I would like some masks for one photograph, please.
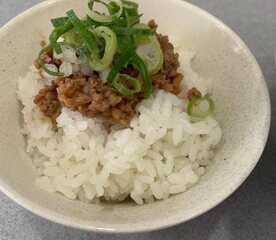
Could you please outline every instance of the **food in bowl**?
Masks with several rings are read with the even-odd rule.
[[[113,1],[89,0],[86,5],[88,15],[81,20],[73,10],[68,11],[65,16],[50,20],[54,28],[49,37],[49,44],[42,42],[42,48],[29,73],[18,81],[18,97],[23,105],[24,126],[22,131],[27,140],[27,152],[31,155],[38,174],[36,182],[39,187],[51,193],[58,192],[70,199],[77,199],[85,202],[110,201],[123,201],[130,198],[138,204],[150,203],[185,191],[195,185],[204,174],[214,155],[214,151],[221,139],[222,131],[214,116],[215,105],[205,86],[204,80],[193,71],[190,62],[193,57],[193,53],[185,51],[170,42],[169,37],[158,33],[158,27],[153,19],[147,24],[141,23],[138,3],[123,0]],[[96,10],[99,3],[106,8],[107,13]]]

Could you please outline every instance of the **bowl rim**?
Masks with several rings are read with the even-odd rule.
[[[169,0],[176,4],[181,4],[192,11],[204,16],[221,28],[236,42],[240,45],[248,58],[252,60],[252,66],[255,70],[256,74],[262,82],[262,91],[264,91],[266,112],[265,121],[266,121],[263,130],[262,145],[254,157],[252,157],[252,163],[244,173],[241,178],[238,179],[223,197],[211,202],[204,210],[198,210],[189,216],[185,217],[175,218],[171,217],[167,219],[166,223],[160,221],[156,221],[151,225],[140,225],[134,229],[126,226],[113,228],[115,227],[106,228],[108,227],[97,227],[80,221],[78,222],[73,221],[70,217],[59,214],[47,208],[43,207],[24,197],[13,189],[0,177],[0,191],[2,192],[19,205],[32,213],[55,223],[60,224],[77,229],[103,233],[117,233],[122,234],[147,232],[164,229],[170,227],[189,221],[211,210],[224,201],[229,197],[241,186],[251,173],[260,159],[264,150],[268,139],[271,122],[271,102],[268,87],[267,85],[261,69],[255,57],[241,38],[228,26],[216,17],[197,6],[182,0]],[[39,3],[17,15],[0,28],[0,40],[8,32],[10,27],[17,24],[22,20],[30,16],[34,12],[42,10],[48,6],[58,3],[61,0],[46,0],[46,1]]]

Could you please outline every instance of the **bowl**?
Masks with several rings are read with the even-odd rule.
[[[264,148],[268,135],[270,123],[270,103],[268,91],[261,70],[254,57],[241,39],[230,29],[210,14],[190,4],[180,0],[139,0],[140,6],[146,20],[153,18],[158,22],[160,32],[176,37],[182,41],[184,48],[191,49],[197,53],[196,57],[193,62],[193,67],[200,75],[213,80],[212,92],[216,105],[216,117],[223,128],[223,141],[216,153],[214,163],[209,169],[198,185],[188,191],[165,200],[139,206],[130,203],[112,204],[87,204],[76,201],[70,201],[57,194],[50,194],[41,190],[34,185],[36,174],[30,158],[25,151],[25,142],[20,133],[22,122],[20,111],[21,107],[16,98],[16,84],[18,77],[26,74],[33,60],[37,56],[40,41],[46,38],[51,30],[50,19],[54,17],[61,16],[69,9],[74,8],[80,14],[84,13],[83,0],[50,0],[42,3],[28,10],[11,21],[0,30],[0,116],[0,189],[14,201],[36,214],[54,222],[81,229],[94,231],[124,233],[149,231],[163,228],[185,222],[198,216],[213,208],[224,200],[238,188],[249,175],[258,162]]]

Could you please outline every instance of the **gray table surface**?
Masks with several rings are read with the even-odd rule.
[[[274,56],[276,49],[276,0],[190,0],[195,4],[207,10],[220,18],[242,37],[256,56],[264,72],[270,90],[272,101],[272,129],[266,149],[258,166],[239,190],[223,203],[210,212],[190,222],[165,230],[145,234],[123,235],[109,235],[88,233],[55,224],[36,216],[22,208],[0,193],[0,240],[68,240],[75,239],[86,240],[90,239],[115,240],[119,239],[140,240],[154,239],[167,240],[181,239],[190,240],[276,240],[276,164],[275,160],[276,154],[275,143],[276,134],[273,130],[276,125],[276,108],[274,104],[276,100],[276,78]],[[0,0],[0,26],[19,13],[42,0]]]

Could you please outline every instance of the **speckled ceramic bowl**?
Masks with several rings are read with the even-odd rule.
[[[165,200],[142,206],[131,204],[88,205],[75,201],[70,201],[57,194],[49,194],[37,188],[34,184],[35,172],[30,159],[26,153],[24,140],[20,133],[20,106],[16,99],[16,81],[20,75],[25,75],[30,65],[37,54],[40,40],[47,36],[51,28],[49,20],[53,17],[61,16],[72,7],[79,13],[83,13],[83,0],[53,0],[44,2],[27,11],[14,19],[1,29],[0,34],[0,162],[0,189],[20,205],[41,216],[58,223],[86,230],[110,232],[137,232],[148,231],[167,227],[187,221],[200,215],[211,209],[224,200],[239,187],[252,171],[258,161],[266,143],[270,122],[270,103],[267,88],[261,71],[254,57],[238,36],[222,23],[204,11],[181,0],[140,0],[141,10],[146,18],[155,18],[159,24],[159,31],[176,37],[182,40],[183,47],[194,49],[197,53],[197,57],[194,62],[194,68],[205,77],[213,79],[213,93],[216,104],[217,118],[222,126],[224,134],[224,140],[215,157],[215,162],[199,184],[187,192]]]

